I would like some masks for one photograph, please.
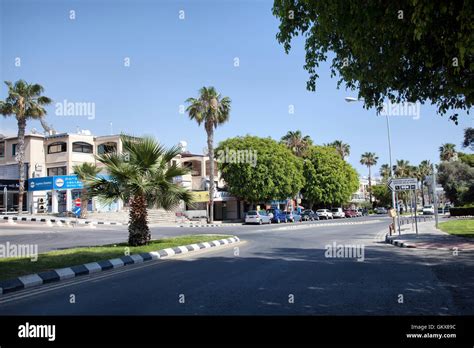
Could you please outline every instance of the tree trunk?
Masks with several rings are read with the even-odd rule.
[[[138,195],[131,198],[130,197],[129,224],[128,228],[129,232],[129,238],[128,242],[130,246],[134,246],[147,245],[151,238],[151,236],[148,225],[147,218],[147,205],[146,198],[142,195]]]
[[[206,124],[207,138],[208,147],[209,163],[209,167],[210,171],[209,176],[210,183],[209,188],[209,217],[208,222],[211,223],[214,221],[214,196],[213,198],[214,192],[214,160],[213,137],[213,124]]]
[[[25,172],[24,161],[25,143],[25,139],[26,119],[22,115],[18,115],[18,142],[16,150],[16,154],[15,156],[18,162],[19,168],[19,190],[18,211],[18,215],[20,215],[23,209],[23,198],[25,190],[24,191]]]
[[[425,205],[424,189],[424,181],[422,178],[421,183],[421,190],[422,204],[423,208]]]
[[[87,188],[84,187],[81,192],[81,208],[80,217],[82,218],[86,218],[87,216],[88,197],[88,193]]]

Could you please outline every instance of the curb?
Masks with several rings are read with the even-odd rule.
[[[182,224],[178,226],[184,228],[201,227],[224,227],[241,226],[245,224],[241,223],[231,223],[227,224],[228,223],[224,224],[190,224],[186,225]]]
[[[182,254],[200,250],[239,242],[241,240],[238,237],[234,236],[229,238],[194,244],[174,247],[155,251],[138,254],[134,254],[113,259],[105,260],[58,269],[32,274],[22,276],[15,278],[0,281],[0,295],[9,293],[49,283],[56,282],[66,279],[74,278],[80,276],[122,267],[133,264],[144,263],[142,262],[168,258],[178,254]]]
[[[54,218],[39,218],[33,217],[11,216],[4,216],[2,220],[8,220],[13,222],[18,221],[42,222],[46,223],[50,222],[51,223],[61,223],[68,224],[68,223],[84,225],[95,225],[93,224],[102,225],[125,225],[119,222],[105,221],[79,220],[74,219]]]
[[[387,233],[385,236],[385,241],[387,244],[391,244],[398,247],[413,248],[417,248],[416,245],[409,243],[408,243],[405,241],[401,241],[393,240],[391,237],[390,239]]]

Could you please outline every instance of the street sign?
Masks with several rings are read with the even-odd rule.
[[[81,212],[81,207],[79,206],[77,206],[73,208],[72,211],[76,216],[77,217],[79,217]]]
[[[78,198],[73,202],[75,202],[75,206],[77,207],[81,207],[81,200],[82,199]]]
[[[415,178],[401,178],[393,179],[393,178],[389,180],[387,184],[390,189],[397,192],[399,191],[416,190],[417,184],[417,179]]]

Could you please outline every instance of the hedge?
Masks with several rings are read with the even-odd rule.
[[[455,207],[449,209],[451,217],[452,216],[473,216],[474,214],[474,207]]]

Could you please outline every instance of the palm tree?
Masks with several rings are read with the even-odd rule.
[[[218,126],[228,121],[230,115],[231,103],[231,99],[228,97],[223,97],[216,91],[214,87],[202,87],[199,92],[200,96],[197,98],[188,98],[185,102],[189,104],[187,111],[191,120],[195,120],[199,125],[203,124],[207,135],[208,152],[210,167],[209,179],[210,183],[209,188],[210,205],[209,210],[209,223],[213,223],[214,213],[214,149],[213,145],[214,133],[214,129]]]
[[[400,178],[405,177],[409,177],[413,170],[412,171],[412,167],[409,162],[410,161],[404,160],[397,160],[397,164],[393,166],[393,171],[395,176]]]
[[[73,172],[77,175],[79,180],[83,182],[83,187],[81,193],[81,209],[80,218],[86,218],[87,214],[88,199],[89,199],[87,184],[87,179],[95,176],[100,173],[101,169],[96,166],[95,164],[86,162],[85,163],[78,165],[73,166]]]
[[[313,144],[312,139],[307,135],[302,137],[302,133],[299,129],[295,131],[288,131],[286,135],[281,138],[281,142],[289,148],[296,156],[300,157],[304,156],[308,148]]]
[[[431,164],[429,160],[423,160],[419,165],[416,172],[416,176],[420,182],[422,200],[422,204],[424,207],[425,203],[424,194],[424,189],[426,176],[431,175]]]
[[[440,160],[443,161],[450,161],[455,158],[456,154],[456,150],[455,149],[456,145],[451,143],[446,143],[439,147],[440,155]]]
[[[50,104],[52,100],[46,96],[42,96],[44,89],[40,84],[29,84],[23,80],[19,80],[14,83],[8,81],[4,81],[8,88],[8,95],[5,101],[0,101],[0,112],[4,117],[15,115],[18,127],[18,144],[15,158],[18,163],[19,169],[19,191],[18,214],[21,214],[23,207],[25,172],[24,160],[25,152],[25,133],[27,120],[32,119],[42,120],[47,113],[43,106]]]
[[[327,146],[335,148],[337,152],[338,152],[342,159],[344,159],[350,155],[350,145],[343,142],[344,141],[338,140],[336,140],[333,142],[325,145]]]
[[[382,177],[384,180],[388,180],[388,179],[391,175],[390,165],[388,164],[382,164],[380,168],[379,173]]]
[[[363,154],[362,153],[360,163],[367,166],[369,171],[368,182],[369,180],[369,200],[372,205],[372,199],[371,178],[371,167],[377,164],[378,156],[377,157],[375,153],[369,152],[367,152]]]
[[[86,179],[90,197],[97,197],[105,203],[110,203],[117,199],[128,201],[130,206],[128,231],[129,235],[128,242],[130,246],[144,245],[148,243],[151,237],[147,221],[148,207],[154,206],[169,209],[175,207],[182,201],[186,203],[192,203],[191,193],[179,184],[174,182],[175,178],[189,173],[187,169],[172,162],[173,158],[179,154],[181,150],[178,146],[167,149],[162,146],[153,137],[133,138],[122,134],[121,139],[123,146],[123,153],[112,153],[97,155],[96,159],[105,166],[110,178],[90,176]]]

